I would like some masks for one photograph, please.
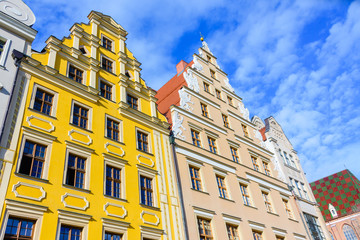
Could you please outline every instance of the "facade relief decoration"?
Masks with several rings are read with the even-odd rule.
[[[260,142],[261,147],[265,148],[266,150],[267,148],[267,147],[264,141],[263,140],[261,133],[256,129],[252,130],[254,131],[255,138],[256,138],[261,141]]]
[[[286,179],[284,174],[281,168],[280,163],[278,159],[279,158],[274,157],[270,160],[274,163],[274,170],[277,171],[278,175],[277,176],[278,179],[284,182],[286,182]]]
[[[231,92],[235,92],[235,91],[232,86],[231,86],[228,78],[227,77],[224,79],[225,85]]]
[[[176,111],[175,111],[172,118],[173,119],[173,123],[172,130],[175,138],[179,138],[180,139],[185,140],[185,136],[183,134],[183,129],[185,132],[185,128],[183,126],[183,117],[179,115],[180,114]]]
[[[14,18],[28,26],[32,26],[34,24],[36,19],[35,16],[29,7],[21,0],[1,0],[0,3],[0,11],[1,11]]]
[[[184,88],[183,88],[178,91],[179,92],[180,102],[180,107],[187,111],[192,112],[193,108],[188,104],[193,104],[193,102],[191,100],[191,95],[187,93],[186,93]]]
[[[193,63],[192,68],[194,68],[198,71],[201,72],[203,71],[203,67],[202,66],[198,60],[198,57],[194,55],[193,59],[194,65]]]
[[[189,88],[198,93],[199,93],[199,88],[200,90],[197,78],[193,75],[193,73],[189,68],[188,72],[184,72],[183,75],[186,82]]]
[[[207,41],[202,41],[202,48],[208,52],[212,54],[213,54],[210,50],[207,43],[205,42]]]
[[[239,107],[240,113],[244,115],[242,116],[247,120],[249,120],[249,112],[248,108],[245,108],[244,104],[241,102],[240,101],[238,105]]]

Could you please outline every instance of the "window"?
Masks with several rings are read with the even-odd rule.
[[[239,162],[239,158],[237,149],[233,147],[230,147],[231,152],[233,161],[238,163]]]
[[[291,166],[297,169],[296,163],[295,162],[292,156],[293,155],[289,155],[291,163]]]
[[[210,69],[210,74],[212,78],[215,78],[215,71],[211,70]]]
[[[66,179],[66,184],[72,186],[79,188],[84,188],[85,180],[86,158],[85,158],[69,153],[68,158],[67,168]]]
[[[202,240],[206,240],[213,239],[211,228],[210,220],[205,219],[201,218],[198,217],[198,226],[200,238]]]
[[[35,225],[35,221],[31,220],[23,219],[21,218],[9,217],[7,223],[4,240],[9,240],[14,239],[18,240],[27,239],[33,239],[33,234]]]
[[[303,191],[304,195],[307,200],[310,200],[308,194],[306,190],[305,184],[303,183],[301,183],[301,187]]]
[[[210,63],[211,61],[211,57],[207,55],[207,59]]]
[[[39,88],[36,89],[35,99],[33,107],[33,109],[43,113],[47,115],[51,115],[52,104],[54,95],[46,92]]]
[[[208,84],[204,82],[203,84],[204,86],[204,91],[210,93],[209,87],[210,88],[209,84]]]
[[[325,240],[325,238],[323,234],[319,224],[317,218],[304,212],[303,214],[304,214],[307,224],[307,225],[310,230],[311,236],[312,234],[313,239],[320,240]]]
[[[263,161],[263,165],[264,171],[267,176],[271,176],[270,169],[269,168],[269,164],[268,163]]]
[[[284,164],[288,164],[285,159],[282,153],[281,149],[279,149],[279,154],[283,160]]]
[[[353,229],[350,225],[346,224],[344,224],[343,229],[344,234],[346,238],[346,240],[358,240],[358,239]]]
[[[65,225],[61,225],[60,234],[60,240],[81,240],[81,238],[82,228],[75,227],[73,226]]]
[[[226,224],[227,231],[229,240],[239,240],[239,237],[237,231],[237,226]]]
[[[199,132],[195,131],[196,130],[191,129],[191,132],[193,145],[200,147],[201,147],[200,137],[199,136]]]
[[[107,49],[111,51],[112,51],[112,41],[109,39],[103,36],[102,37],[102,46]]]
[[[3,53],[6,42],[7,41],[0,38],[0,58],[2,54]]]
[[[299,196],[302,197],[302,193],[301,189],[300,184],[297,180],[293,180],[295,181],[295,185],[297,189]]]
[[[263,199],[265,204],[266,208],[267,211],[273,213],[273,211],[270,200],[269,199],[268,193],[264,192],[262,192]]]
[[[253,239],[256,240],[262,240],[262,234],[259,232],[253,231]]]
[[[247,206],[251,206],[250,196],[247,189],[247,185],[241,184],[240,183],[240,187],[243,200],[245,205]]]
[[[190,174],[191,178],[192,188],[196,190],[202,191],[201,181],[200,174],[200,169],[192,166],[189,166]]]
[[[233,106],[233,99],[229,96],[227,96],[228,104],[232,106]]]
[[[116,141],[119,141],[119,122],[116,121],[108,118],[107,119],[106,136]]]
[[[72,121],[73,124],[82,128],[87,129],[88,127],[88,115],[89,109],[86,108],[77,104],[74,104],[73,108]]]
[[[280,236],[276,236],[276,240],[284,240],[285,238]]]
[[[121,196],[120,192],[121,193],[120,189],[121,183],[121,169],[106,165],[106,195],[118,198],[122,197]]]
[[[140,186],[141,204],[143,204],[148,206],[152,206],[154,205],[153,198],[153,192],[152,183],[152,179],[144,176],[140,176]]]
[[[243,130],[244,136],[249,137],[249,132],[248,134],[247,126],[243,124],[241,124]]]
[[[287,200],[283,199],[282,202],[283,200],[284,207],[287,214],[288,218],[293,219],[293,215],[291,210],[290,208]]]
[[[286,152],[283,152],[286,160],[286,164],[289,166],[291,166],[290,163],[289,159]]]
[[[148,139],[148,134],[145,133],[140,131],[137,131],[137,146],[138,150],[145,151],[145,152],[149,152]]]
[[[132,96],[128,94],[127,97],[127,102],[130,106],[132,108],[136,110],[138,110],[138,98]]]
[[[9,39],[5,39],[0,36],[0,66],[5,66],[5,62],[9,51],[10,50],[11,40]]]
[[[69,65],[69,72],[68,74],[69,78],[79,83],[82,83],[83,79],[83,71],[77,68],[72,65]]]
[[[105,98],[109,100],[112,100],[112,85],[109,84],[104,82],[105,81],[100,81],[100,95]]]
[[[208,137],[209,148],[211,152],[215,153],[216,154],[218,153],[216,145],[216,140],[214,138]]]
[[[111,72],[113,72],[113,62],[110,60],[104,57],[102,57],[101,60],[101,65],[104,70]]]
[[[105,232],[105,239],[103,240],[120,240],[122,239],[122,235],[108,232]]]
[[[221,92],[217,89],[215,89],[216,97],[219,99],[221,99]]]
[[[219,193],[220,197],[223,198],[227,199],[228,198],[225,182],[225,178],[221,176],[216,175],[216,177]]]
[[[229,128],[228,116],[227,116],[223,114],[222,116],[223,122],[225,127]]]
[[[251,158],[254,170],[257,171],[259,171],[259,166],[257,162],[257,158],[253,156],[251,156]]]
[[[206,117],[210,117],[209,116],[207,107],[208,106],[202,103],[201,104],[202,115]]]
[[[45,158],[46,146],[39,144],[26,140],[19,170],[19,173],[25,174],[33,177],[40,178],[42,177],[42,172],[45,160]]]

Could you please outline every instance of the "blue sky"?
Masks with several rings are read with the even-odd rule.
[[[182,59],[189,62],[193,54],[201,44],[199,40],[199,32],[203,34],[223,70],[229,74],[230,82],[249,109],[251,116],[258,115],[263,119],[271,115],[280,123],[298,153],[300,160],[310,182],[347,168],[359,178],[360,174],[360,49],[360,1],[302,0],[287,1],[219,0],[172,1],[154,0],[129,1],[117,0],[100,1],[96,0],[59,1],[47,0],[25,0],[37,17],[34,27],[39,32],[32,48],[39,51],[45,46],[45,40],[51,35],[61,38],[69,34],[69,28],[76,22],[88,22],[87,16],[92,9],[111,16],[129,32],[127,43],[129,48],[142,64],[142,76],[150,87],[158,89],[175,74],[175,65]]]

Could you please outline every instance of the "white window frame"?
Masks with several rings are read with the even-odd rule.
[[[120,221],[111,219],[103,218],[102,217],[103,229],[103,240],[105,237],[105,232],[108,232],[122,235],[122,240],[127,240],[128,238],[128,229],[130,225],[130,223]]]
[[[76,144],[71,142],[66,141],[66,150],[65,161],[63,177],[63,185],[66,186],[72,187],[76,189],[83,190],[90,190],[90,180],[91,160],[91,155],[94,151]],[[69,154],[73,154],[77,156],[79,156],[86,159],[85,173],[85,177],[84,188],[77,188],[77,187],[66,184],[67,171]]]
[[[151,154],[153,153],[152,148],[152,138],[151,133],[141,128],[137,127],[135,127],[136,139],[136,149],[139,151]],[[148,150],[147,152],[142,150],[138,149],[138,131],[144,133],[148,135]]]
[[[138,107],[137,111],[141,111],[142,110],[141,103],[141,99],[142,99],[141,95],[140,95],[135,91],[131,89],[127,89],[126,96],[126,104],[127,102],[127,95],[131,95],[133,97],[137,98],[138,102]]]
[[[197,239],[200,239],[200,236],[198,228],[198,218],[201,218],[206,219],[210,221],[212,233],[213,239],[217,239],[216,237],[215,224],[212,224],[213,219],[215,215],[215,212],[211,210],[196,208],[198,207],[194,207],[195,222],[197,230]]]
[[[71,78],[69,77],[70,65],[72,65],[76,68],[77,68],[82,71],[83,71],[82,85],[87,85],[87,73],[86,69],[82,67],[78,64],[74,62],[68,60],[67,62],[66,77]],[[77,83],[75,80],[73,81]]]
[[[102,54],[101,53],[100,60],[100,68],[105,71],[115,74],[116,74],[116,61],[115,61],[112,59]],[[109,61],[112,62],[112,71],[109,71],[103,68],[102,69],[102,64],[103,58],[105,58]]]
[[[228,181],[228,177],[227,179],[228,174],[225,172],[219,169],[214,168],[213,170],[215,175],[215,179],[216,181],[216,177],[219,176],[224,178],[224,181],[227,194],[227,198],[222,198],[228,200],[232,200],[232,197],[230,191]],[[218,187],[218,185],[216,182],[216,186]],[[221,198],[220,195],[219,197]]]
[[[147,239],[156,240],[160,240],[162,236],[164,233],[164,231],[160,229],[159,229],[143,226],[141,224],[140,228],[141,236],[141,240]],[[125,238],[124,240],[126,240]]]
[[[49,116],[56,117],[56,114],[58,102],[58,96],[59,96],[58,92],[56,92],[47,88],[36,83],[34,83],[33,89],[30,102],[30,108],[34,110],[34,106],[36,94],[37,90],[39,89],[45,92],[49,93],[53,95],[52,107],[50,115],[46,115]],[[45,115],[47,114],[41,113]]]
[[[190,188],[196,191],[204,192],[206,193],[207,191],[206,186],[204,181],[202,169],[204,165],[200,162],[198,162],[192,159],[187,159],[187,163],[188,167],[189,183]],[[190,167],[194,167],[199,169],[200,178],[201,180],[201,184],[202,190],[197,190],[192,188],[191,178]]]
[[[112,95],[111,99],[107,99],[112,101],[115,102],[116,100],[115,92],[116,94],[115,84],[112,83],[108,81],[103,78],[99,77],[98,84],[99,95],[100,95],[101,87],[100,89],[101,83],[100,85],[101,81],[109,85],[111,85],[111,91]],[[106,99],[108,98],[103,97]]]
[[[42,174],[41,178],[39,178],[33,177],[36,179],[40,179],[47,180],[48,178],[48,174],[51,156],[52,151],[51,150],[53,142],[54,141],[56,140],[56,137],[28,128],[23,128],[23,137],[22,137],[20,149],[16,169],[16,173],[19,173],[20,165],[21,167],[22,158],[26,141],[29,141],[41,144],[46,146],[44,165],[43,164]],[[28,175],[20,174],[22,175],[27,176],[33,178],[32,176]]]
[[[151,206],[145,205],[145,206],[158,208],[159,204],[158,199],[158,195],[156,185],[157,187],[157,180],[156,175],[158,174],[156,170],[150,169],[141,165],[137,164],[138,172],[138,180],[139,198],[139,204],[143,205],[141,202],[141,181],[140,177],[142,176],[153,179],[152,180],[152,184],[153,202],[153,206]]]
[[[58,210],[58,223],[57,230],[56,239],[59,240],[60,238],[61,225],[65,225],[72,226],[79,228],[82,228],[81,236],[81,240],[87,240],[88,232],[88,225],[91,218],[91,217],[92,216],[83,214],[67,211],[62,210]]]
[[[92,126],[92,108],[80,102],[73,99],[71,105],[70,123],[70,124],[79,128],[82,129],[90,130],[91,132]],[[88,109],[88,119],[87,128],[83,128],[74,124],[73,122],[74,106],[75,104],[85,108]]]
[[[105,120],[104,135],[107,139],[114,140],[112,141],[123,143],[123,121],[119,119],[114,117],[107,114],[105,114]],[[115,140],[107,136],[107,120],[110,119],[119,123],[119,139],[117,140]]]
[[[104,182],[103,187],[104,185],[103,193],[105,197],[108,197],[120,200],[125,200],[126,198],[126,188],[125,190],[126,185],[125,180],[126,182],[126,170],[125,166],[127,163],[127,162],[119,158],[117,158],[107,154],[103,154],[104,158]],[[121,173],[120,179],[121,183],[120,184],[120,198],[117,198],[112,196],[106,195],[106,165],[117,168],[121,170],[120,175]]]
[[[114,52],[115,52],[115,41],[111,38],[107,36],[109,35],[101,34],[101,46],[107,50],[110,50],[106,48],[103,46],[103,43],[104,37],[111,41],[112,45],[111,43],[111,50],[109,51]]]
[[[7,39],[3,37],[0,36],[0,39],[6,42],[5,43],[5,44],[3,48],[2,54],[0,56],[0,67],[5,67],[5,63],[8,56],[8,55],[12,41],[11,39]]]

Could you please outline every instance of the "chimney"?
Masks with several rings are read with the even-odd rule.
[[[177,74],[181,73],[185,68],[188,63],[187,63],[183,60],[181,60],[177,65],[176,64]]]

